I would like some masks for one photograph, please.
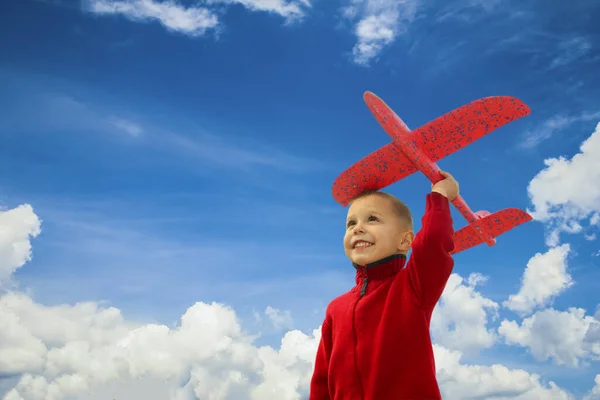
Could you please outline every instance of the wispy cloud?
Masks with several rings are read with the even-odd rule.
[[[556,33],[544,26],[536,27],[535,15],[524,13],[525,23],[532,25],[516,32],[503,39],[495,41],[495,45],[486,47],[485,54],[490,55],[507,52],[520,54],[524,56],[535,65],[537,71],[541,73],[556,72],[590,60],[596,61],[590,56],[593,52],[593,43],[585,34],[576,32],[566,35],[561,32]]]
[[[354,62],[360,65],[367,65],[380,54],[384,48],[394,42],[397,36],[407,32],[410,24],[415,20],[420,1],[416,0],[351,0],[349,4],[342,10],[344,17],[355,23],[354,32],[358,40],[352,51]]]
[[[116,127],[132,136],[137,137],[142,133],[142,127],[134,122],[121,118],[113,116],[109,118],[109,122],[113,124]]]
[[[278,309],[268,306],[265,310],[265,314],[276,329],[280,330],[287,329],[293,329],[293,320],[291,314],[289,310],[281,311]]]
[[[573,115],[569,116],[565,115],[559,115],[548,119],[542,123],[539,127],[534,130],[531,130],[525,133],[524,138],[518,145],[518,148],[523,149],[531,149],[536,147],[541,143],[551,138],[557,132],[568,128],[575,123],[592,121],[600,119],[600,111],[595,112],[585,112],[578,115]]]
[[[56,85],[45,80],[22,76],[7,84],[0,78],[0,89],[5,89],[0,95],[0,104],[6,112],[7,118],[0,120],[0,128],[10,132],[25,132],[33,134],[61,132],[62,133],[94,133],[105,135],[107,140],[119,140],[123,138],[133,138],[128,144],[137,145],[139,149],[176,156],[170,159],[175,164],[197,164],[213,168],[241,171],[248,171],[257,168],[297,173],[320,171],[329,168],[327,163],[314,159],[292,154],[262,142],[257,142],[246,139],[242,132],[209,132],[191,122],[186,125],[169,126],[169,121],[156,122],[142,111],[124,111],[132,108],[102,100],[91,89],[79,90],[73,89],[63,82]]]
[[[485,13],[492,11],[497,11],[499,7],[502,3],[506,3],[506,0],[458,0],[460,1],[449,2],[445,4],[437,10],[436,10],[434,19],[438,22],[454,21],[461,22],[474,22],[479,18],[488,15]],[[520,12],[511,10],[511,14],[517,14]]]
[[[327,167],[324,163],[318,160],[295,156],[266,145],[257,145],[245,147],[230,143],[215,135],[204,132],[196,132],[193,137],[174,133],[164,132],[156,137],[157,141],[171,147],[181,156],[189,156],[215,167],[231,169],[232,168],[246,170],[257,167],[266,168],[272,168],[289,172],[304,172],[321,170]]]
[[[204,35],[207,30],[216,28],[219,23],[217,15],[204,7],[186,7],[173,1],[161,2],[150,0],[88,0],[84,2],[84,7],[86,11],[101,15],[122,15],[134,21],[159,21],[163,26],[172,31],[183,33],[192,36],[197,36]]]
[[[560,41],[558,45],[557,54],[551,61],[549,64],[549,68],[551,69],[567,65],[585,56],[592,48],[591,44],[587,38],[583,37],[576,37]]]
[[[598,60],[593,58],[595,43],[582,23],[578,28],[576,19],[569,22],[572,26],[568,28],[562,28],[549,19],[553,15],[558,15],[561,7],[569,7],[548,2],[549,8],[555,8],[555,12],[540,13],[536,5],[510,0],[458,0],[451,2],[446,2],[430,12],[433,18],[439,25],[452,24],[461,30],[467,23],[474,29],[483,29],[482,34],[470,39],[470,44],[478,47],[480,54],[490,56],[510,54],[524,60],[535,73],[543,74],[548,73],[556,74],[581,63],[588,63]],[[582,10],[587,9],[587,5],[581,4]]]
[[[98,15],[120,15],[137,22],[146,22],[157,21],[170,31],[179,33],[194,37],[202,36],[211,30],[217,30],[221,23],[218,15],[219,11],[217,6],[223,4],[240,4],[249,10],[273,13],[282,17],[287,21],[297,20],[303,18],[306,8],[310,7],[310,0],[207,0],[203,2],[203,6],[186,6],[180,2],[173,0],[166,1],[148,0],[83,0],[84,11]]]
[[[294,20],[299,19],[305,16],[306,9],[311,7],[311,3],[310,0],[240,0],[206,0],[206,4],[240,4],[252,11],[267,12],[275,14],[285,18],[287,20]]]
[[[89,94],[85,97],[67,90],[62,90],[55,85],[50,83],[43,78],[8,72],[1,75],[0,82],[0,105],[6,112],[5,116],[0,121],[0,129],[8,132],[31,133],[50,132],[75,133],[79,134],[92,132],[116,134],[126,133],[132,136],[138,136],[141,132],[141,127],[132,121],[132,117],[120,110],[112,112],[90,101]]]

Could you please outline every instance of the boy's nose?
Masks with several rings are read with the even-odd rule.
[[[353,233],[363,233],[364,231],[361,223],[357,223],[354,228],[353,231]]]

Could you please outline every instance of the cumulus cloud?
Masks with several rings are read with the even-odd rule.
[[[583,225],[587,221],[589,227],[597,228],[600,224],[600,186],[595,182],[600,182],[600,123],[598,123],[592,135],[581,144],[579,152],[569,159],[563,156],[556,158],[549,158],[544,161],[546,167],[531,180],[528,187],[528,194],[535,209],[531,213],[536,220],[547,223],[550,228],[547,240],[548,246],[555,246],[560,243],[560,234],[564,232],[569,233],[577,233],[585,231]]]
[[[269,12],[281,16],[288,21],[300,19],[304,16],[305,9],[310,6],[309,0],[208,0],[203,2],[204,6],[186,6],[175,0],[162,1],[156,0],[85,0],[85,9],[89,12],[100,15],[121,15],[131,20],[143,22],[156,21],[162,24],[168,30],[194,37],[205,35],[207,31],[217,29],[220,23],[217,11],[214,6],[221,4],[240,4],[252,11]]]
[[[465,284],[462,277],[456,274],[452,274],[448,281],[439,303],[434,310],[431,322],[431,330],[435,342],[450,349],[468,352],[491,347],[495,341],[495,331],[487,327],[488,319],[488,311],[494,312],[500,307],[497,303],[483,296],[476,290],[476,286],[484,282],[485,278],[479,274],[471,274]]]
[[[354,32],[357,38],[357,42],[352,51],[354,60],[357,64],[366,65],[380,53],[384,48],[394,42],[397,36],[407,31],[409,25],[415,18],[418,7],[418,0],[352,0],[343,10],[343,15],[355,24]]]
[[[170,328],[164,325],[135,323],[124,320],[119,310],[90,303],[47,307],[36,303],[25,294],[12,294],[4,295],[0,301],[0,321],[4,325],[0,332],[0,375],[23,374],[16,386],[4,396],[4,400],[30,400],[47,399],[58,400],[91,392],[107,384],[149,377],[171,383],[169,399],[186,399],[203,398],[216,399],[243,398],[260,399],[269,398],[294,399],[305,392],[312,370],[312,363],[319,337],[319,329],[308,335],[298,331],[289,331],[284,336],[279,349],[255,346],[251,335],[244,332],[233,309],[221,304],[196,303],[185,312],[178,327]]]
[[[503,320],[498,330],[508,344],[521,346],[528,349],[538,361],[551,359],[558,365],[566,365],[572,367],[579,367],[582,360],[600,360],[600,321],[593,316],[587,315],[584,309],[571,307],[566,311],[559,311],[552,309],[547,309],[537,312],[530,317],[523,320],[521,325],[514,321]]]
[[[30,205],[26,204],[13,209],[5,211],[0,211],[0,285],[4,282],[19,268],[31,259],[31,248],[30,239],[39,235],[41,231],[41,223],[37,216]]]
[[[510,295],[508,300],[502,304],[511,310],[523,314],[529,314],[535,307],[544,306],[555,297],[573,285],[572,279],[567,270],[567,257],[571,250],[569,243],[563,245],[550,249],[544,254],[538,253],[530,259],[527,265],[522,278],[521,287],[517,294]]]
[[[595,378],[595,384],[593,388],[584,396],[583,400],[600,400],[600,374],[597,374]]]
[[[1,360],[13,368],[0,370],[0,374],[23,374],[16,386],[5,395],[3,400],[58,400],[72,397],[100,399],[95,393],[107,393],[106,388],[119,384],[127,389],[128,398],[137,398],[147,391],[143,383],[155,382],[171,400],[214,399],[268,399],[296,400],[307,397],[315,352],[320,336],[319,328],[308,335],[296,330],[285,333],[279,348],[254,346],[251,335],[244,333],[233,309],[221,304],[196,303],[185,312],[178,327],[172,328],[163,325],[126,322],[117,309],[88,303],[71,306],[66,305],[49,307],[38,304],[23,294],[12,294],[1,298],[0,321],[8,321],[9,329],[0,329],[0,343],[8,343],[12,354],[2,354]],[[484,399],[500,394],[507,399],[570,399],[569,395],[552,383],[544,386],[537,375],[521,370],[512,370],[501,365],[483,366],[461,364],[462,352],[435,345],[437,371],[444,397]],[[21,338],[17,341],[6,341],[6,332],[13,332]]]
[[[546,386],[540,382],[540,376],[536,374],[531,374],[521,369],[510,369],[503,365],[495,364],[490,366],[466,365],[460,363],[462,355],[461,351],[452,351],[434,344],[434,350],[436,361],[437,378],[441,389],[443,398],[454,399],[486,400],[491,398],[507,400],[537,400],[541,399],[556,400],[574,400],[573,396],[560,388],[551,380]]]

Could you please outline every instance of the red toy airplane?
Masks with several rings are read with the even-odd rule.
[[[434,184],[444,178],[435,162],[475,141],[499,127],[529,114],[530,110],[524,103],[514,97],[500,96],[480,99],[452,111],[430,122],[411,132],[401,119],[378,97],[369,91],[364,94],[365,102],[380,124],[393,141],[372,153],[345,170],[334,182],[332,191],[334,199],[343,206],[347,206],[351,199],[366,190],[378,190],[406,177],[419,170]],[[493,246],[496,242],[496,237],[532,219],[527,212],[514,208],[508,208],[491,214],[486,211],[473,212],[459,195],[452,203],[470,224],[454,233],[455,253],[459,252],[483,243]]]

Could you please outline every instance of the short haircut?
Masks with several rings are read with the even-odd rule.
[[[383,192],[375,190],[367,190],[352,198],[349,204],[351,204],[358,199],[374,195],[382,197],[387,199],[392,202],[394,210],[399,218],[412,230],[413,228],[413,221],[412,214],[410,210],[407,205],[395,196],[388,193]]]

